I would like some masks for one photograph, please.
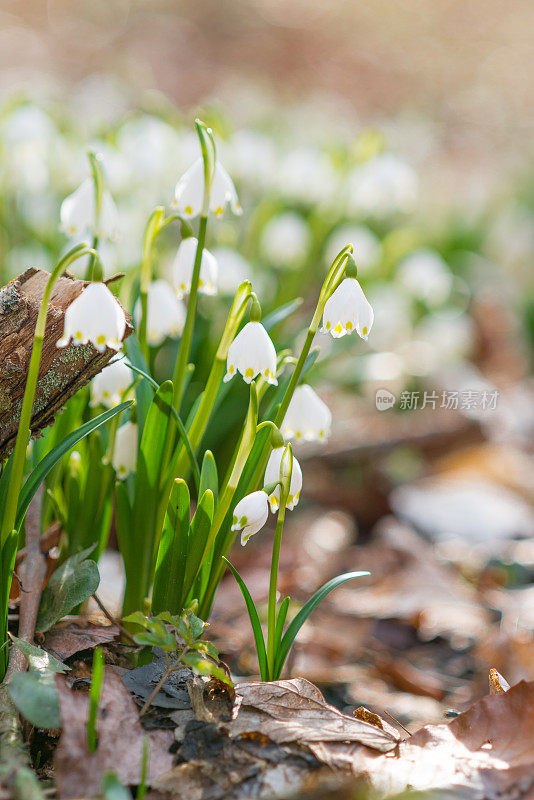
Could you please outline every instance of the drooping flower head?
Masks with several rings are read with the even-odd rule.
[[[116,350],[120,350],[126,327],[126,320],[124,311],[119,303],[107,286],[103,283],[98,282],[89,284],[75,300],[68,307],[65,313],[64,329],[62,337],[57,341],[57,347],[61,348],[67,346],[71,340],[76,345],[91,343],[99,352],[103,352],[106,347]]]
[[[133,381],[133,373],[130,368],[128,359],[115,356],[112,360],[91,382],[91,397],[90,406],[95,406],[101,404],[108,408],[112,408],[120,404],[125,399],[125,393],[131,385]]]
[[[179,298],[190,292],[192,276],[198,243],[197,238],[191,236],[181,241],[172,266],[172,279],[173,285]],[[217,291],[218,266],[215,257],[205,248],[202,254],[198,287],[200,292],[209,295],[215,295]]]
[[[309,385],[304,384],[296,388],[281,426],[281,432],[286,440],[291,439],[309,441],[325,442],[330,435],[331,431],[332,414],[327,406]]]
[[[336,339],[352,333],[355,329],[360,337],[367,340],[373,323],[374,316],[372,307],[367,300],[357,279],[352,277],[346,277],[340,284],[327,301],[324,308],[322,331],[330,333]]]
[[[86,178],[76,190],[64,199],[60,211],[60,228],[69,238],[78,237],[87,234],[105,239],[116,239],[120,234],[119,218],[117,208],[111,194],[107,189],[103,189],[99,217],[96,221],[95,194],[95,187],[92,178]]]
[[[267,382],[274,385],[278,383],[276,376],[277,364],[277,359],[275,347],[263,325],[257,321],[252,321],[247,323],[237,335],[229,347],[227,359],[227,371],[224,377],[225,382],[230,380],[238,371],[248,385],[257,375],[261,375]]]
[[[286,451],[286,447],[275,447],[272,451],[265,470],[264,483],[266,485],[278,482],[281,477],[280,473],[281,471],[282,460]],[[290,511],[298,504],[302,487],[302,472],[297,459],[293,455],[290,486],[286,504],[286,506]],[[273,513],[279,508],[280,502],[280,488],[279,484],[269,496],[269,503]]]
[[[200,215],[203,209],[204,189],[204,164],[202,158],[198,158],[179,180],[175,188],[175,199],[173,205],[182,216],[192,218]],[[214,171],[209,202],[209,210],[217,216],[221,216],[228,204],[234,214],[240,215],[242,211],[234,184],[226,171],[218,161],[215,161]]]
[[[233,517],[231,529],[233,531],[241,530],[241,544],[245,545],[251,536],[258,532],[266,523],[268,516],[268,501],[267,494],[262,490],[258,490],[244,497],[235,507]]]
[[[159,346],[168,337],[173,338],[181,335],[185,323],[186,311],[184,305],[177,297],[169,283],[164,280],[160,279],[151,283],[148,290],[147,303],[147,341],[150,346]],[[134,310],[134,317],[137,327],[141,321],[141,303],[138,298]]]
[[[124,480],[130,472],[135,472],[137,461],[138,430],[136,424],[128,421],[117,430],[112,459],[112,465],[115,470],[117,476],[120,480]]]

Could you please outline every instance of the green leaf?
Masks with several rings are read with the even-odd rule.
[[[70,556],[52,575],[43,591],[36,627],[41,631],[49,630],[52,626],[79,604],[83,602],[97,590],[100,580],[98,568],[94,561],[87,559],[88,554],[93,550],[94,546],[79,553]]]
[[[61,728],[61,723],[58,696],[57,690],[52,672],[26,672],[14,674],[9,683],[8,688],[11,699],[22,715],[32,724],[37,727],[47,729]]]
[[[329,593],[342,584],[354,578],[368,576],[370,573],[366,571],[360,571],[342,574],[324,584],[305,604],[289,625],[283,637],[276,656],[275,669],[275,673],[272,677],[273,680],[277,680],[281,673],[284,664],[292,644],[299,631],[314,609],[327,597]]]
[[[262,319],[262,323],[265,329],[269,331],[279,323],[288,317],[301,306],[303,302],[303,298],[295,298],[276,309]]]
[[[89,695],[89,711],[87,723],[87,744],[91,753],[95,753],[97,748],[97,722],[98,708],[104,676],[104,667],[105,661],[103,653],[100,647],[96,647],[93,652],[92,671]]]
[[[290,601],[290,597],[285,597],[281,603],[276,623],[274,642],[274,652],[277,653],[282,638],[285,621],[286,619]]]
[[[42,672],[48,670],[55,673],[62,673],[70,670],[70,667],[52,656],[46,651],[15,636],[10,633],[10,637],[16,647],[22,652],[29,662],[30,670],[38,672]]]
[[[19,530],[31,500],[40,484],[55,465],[64,455],[82,439],[131,405],[131,400],[99,415],[68,435],[51,451],[46,455],[29,475],[24,484],[20,493],[16,521],[17,530]]]
[[[213,454],[210,450],[207,450],[204,455],[200,478],[199,497],[202,497],[207,488],[211,490],[213,494],[215,503],[217,501],[218,493],[218,475],[217,468]]]
[[[184,582],[186,565],[188,557],[188,541],[190,522],[190,498],[188,486],[182,479],[176,479],[173,483],[163,527],[163,531],[158,550],[152,600],[152,613],[157,614],[163,611],[178,612],[182,610],[184,598]]]
[[[128,789],[122,784],[113,772],[109,772],[104,775],[102,783],[102,793],[105,800],[132,800],[132,796]]]
[[[249,591],[239,573],[224,556],[223,559],[226,563],[234,576],[243,596],[247,609],[254,636],[257,654],[260,670],[262,680],[269,680],[267,657],[264,638],[258,613]]]
[[[184,583],[184,601],[193,585],[202,564],[206,551],[207,544],[214,513],[214,499],[213,492],[208,488],[201,497],[191,523],[188,540],[188,550]]]
[[[149,618],[140,612],[136,611],[122,618],[124,622],[129,622],[140,625],[144,628],[148,628],[149,624]]]

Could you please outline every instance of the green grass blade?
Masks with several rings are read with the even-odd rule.
[[[262,323],[265,329],[269,331],[280,322],[287,318],[297,310],[301,306],[303,302],[302,298],[295,298],[276,309],[262,319]]]
[[[336,588],[351,579],[368,575],[371,573],[364,571],[341,574],[324,584],[305,604],[289,625],[281,641],[276,658],[275,665],[275,675],[272,679],[278,679],[292,644],[301,628],[315,608]]]
[[[67,452],[86,436],[126,409],[131,405],[131,400],[101,414],[83,425],[63,439],[56,447],[45,456],[27,478],[20,493],[15,527],[19,530],[31,500],[40,484],[55,465]]]
[[[215,503],[217,501],[219,484],[218,483],[218,473],[216,463],[213,454],[210,449],[205,451],[200,478],[199,497],[202,497],[207,488],[211,490],[213,494]]]
[[[97,717],[102,685],[104,676],[104,657],[101,648],[96,647],[93,654],[92,671],[91,683],[89,693],[89,712],[87,724],[87,742],[90,753],[95,753],[97,746]]]
[[[190,526],[189,537],[189,543],[187,559],[186,572],[184,584],[184,600],[192,587],[200,569],[206,553],[206,546],[213,518],[214,510],[214,501],[213,492],[208,488],[201,497]]]
[[[258,613],[249,591],[239,573],[225,557],[224,560],[232,573],[240,589],[244,599],[253,631],[260,670],[261,680],[269,680],[267,657],[264,638]]]
[[[276,654],[279,648],[282,637],[290,601],[290,597],[286,597],[282,600],[277,618],[275,631],[274,644],[275,660],[276,658]]]

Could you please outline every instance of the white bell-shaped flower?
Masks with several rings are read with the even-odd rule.
[[[197,251],[198,241],[196,237],[188,237],[181,242],[172,265],[172,282],[179,298],[190,292],[192,275]],[[217,289],[218,265],[216,259],[208,250],[204,249],[202,255],[198,288],[200,292],[209,295],[216,295]]]
[[[224,382],[228,381],[239,371],[248,385],[259,374],[269,383],[275,385],[279,384],[276,377],[277,363],[276,350],[267,332],[261,323],[253,321],[247,323],[234,339],[229,348],[227,358],[227,371],[224,377]]]
[[[236,506],[234,510],[231,531],[241,530],[241,544],[245,545],[251,536],[258,532],[266,523],[268,516],[268,500],[267,495],[264,491],[260,490],[252,493],[244,497]]]
[[[177,297],[169,283],[164,280],[160,279],[151,283],[148,290],[147,303],[147,341],[150,346],[158,346],[163,343],[166,337],[174,338],[181,335],[185,322],[186,310],[183,304]],[[134,318],[138,328],[141,321],[141,304],[138,298],[134,310]]]
[[[76,190],[64,199],[60,211],[60,229],[71,238],[78,237],[87,233],[105,239],[116,239],[120,233],[119,218],[116,205],[109,191],[105,189],[102,194],[101,208],[98,221],[94,219],[96,214],[95,203],[95,187],[92,178],[86,178]]]
[[[71,340],[76,345],[91,343],[99,352],[103,352],[106,347],[116,350],[120,350],[126,327],[126,320],[124,311],[119,303],[112,293],[104,283],[96,282],[88,285],[66,310],[63,334],[56,344],[60,348],[67,346]]]
[[[175,199],[173,204],[177,211],[185,217],[193,218],[201,214],[203,208],[204,186],[204,166],[202,158],[198,158],[179,180],[175,188]],[[233,213],[239,216],[242,212],[235,187],[229,175],[219,162],[215,162],[214,172],[209,203],[209,210],[217,216],[221,216],[227,204],[229,204]]]
[[[120,404],[126,397],[126,393],[133,381],[134,374],[130,368],[128,358],[113,357],[115,358],[91,381],[91,399],[90,404],[92,407],[102,404],[108,408],[112,408]]]
[[[367,300],[359,283],[356,278],[349,277],[344,279],[327,301],[324,308],[322,332],[328,332],[335,338],[340,338],[356,330],[360,337],[367,340],[373,323],[374,316],[372,307]]]
[[[117,476],[120,480],[124,480],[130,472],[135,472],[137,461],[138,437],[138,432],[137,425],[128,420],[117,430],[112,459],[112,465],[115,470]]]
[[[325,442],[331,434],[332,415],[328,407],[310,386],[304,384],[296,388],[281,426],[281,432],[286,440],[293,439],[307,441]]]
[[[298,461],[293,455],[293,463],[291,476],[290,487],[287,499],[286,507],[291,510],[298,504],[302,487],[302,472]],[[264,483],[266,485],[280,481],[280,468],[286,447],[277,447],[272,450],[265,470]],[[280,500],[280,486],[277,486],[268,498],[271,507],[271,511],[275,512],[279,508]]]

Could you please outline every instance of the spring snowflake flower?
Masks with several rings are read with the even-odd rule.
[[[150,346],[158,346],[163,343],[166,337],[174,338],[181,335],[185,322],[186,310],[183,304],[177,297],[169,283],[160,279],[151,283],[148,290],[147,305],[147,341]],[[134,318],[138,328],[141,321],[141,302],[138,298],[134,310]]]
[[[124,311],[119,303],[112,293],[104,283],[96,282],[88,285],[66,310],[63,334],[56,344],[60,348],[67,346],[71,340],[76,345],[91,343],[99,352],[103,352],[108,347],[115,350],[120,350],[126,327],[126,320]]]
[[[281,431],[285,439],[325,442],[330,435],[331,429],[332,416],[328,407],[310,386],[304,384],[296,388],[281,426]]]
[[[266,523],[268,516],[268,508],[269,508],[267,495],[264,491],[260,490],[252,493],[244,497],[235,507],[233,517],[231,529],[233,531],[241,530],[241,544],[244,546],[252,535],[258,532]]]
[[[179,298],[190,292],[191,281],[198,243],[197,237],[188,237],[180,242],[172,267],[172,278],[173,284]],[[208,250],[204,249],[202,255],[199,282],[199,291],[209,295],[216,295],[217,289],[218,265],[216,259]]]
[[[344,279],[326,302],[323,313],[323,319],[322,332],[329,332],[335,338],[340,338],[356,330],[360,337],[367,340],[373,323],[374,316],[372,307],[367,300],[359,283],[356,278],[349,277]]]
[[[291,510],[298,504],[302,487],[302,472],[297,459],[293,455],[293,463],[290,486],[286,507]],[[280,469],[283,456],[286,448],[282,447],[276,447],[272,451],[266,466],[264,481],[266,485],[280,480]],[[280,502],[280,486],[277,486],[268,499],[271,507],[271,511],[274,512],[278,509]]]
[[[118,479],[123,480],[127,477],[130,472],[135,472],[137,461],[138,430],[136,424],[128,421],[117,430],[114,446],[112,461],[112,465],[115,470]]]
[[[101,404],[108,408],[112,408],[120,404],[125,398],[125,393],[131,385],[133,381],[133,373],[129,366],[129,360],[115,357],[91,382],[91,398],[90,405],[93,407]]]
[[[204,166],[202,158],[198,158],[179,180],[175,188],[175,199],[173,205],[184,217],[192,218],[201,214],[203,209],[204,185]],[[215,165],[209,203],[209,210],[217,216],[221,216],[227,204],[229,204],[233,214],[240,215],[242,211],[234,184],[226,171],[218,161]]]
[[[227,371],[224,377],[224,382],[228,381],[239,371],[248,385],[259,374],[269,383],[275,385],[279,384],[276,377],[277,363],[276,350],[267,332],[261,323],[252,321],[247,323],[234,339],[229,348],[227,359]]]
[[[74,192],[64,199],[60,211],[60,228],[70,238],[82,236],[87,233],[105,239],[117,239],[120,233],[119,220],[117,208],[109,190],[103,189],[101,207],[98,223],[95,227],[95,192],[94,181],[90,178],[86,178]]]

